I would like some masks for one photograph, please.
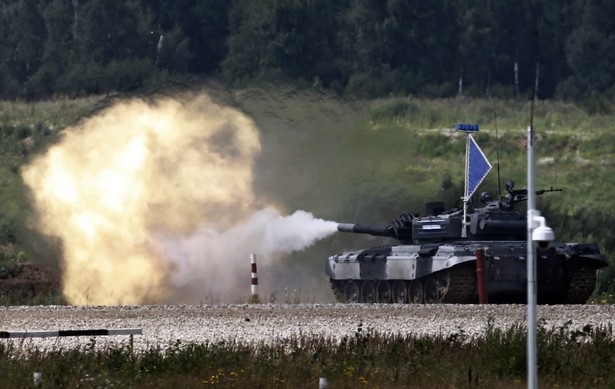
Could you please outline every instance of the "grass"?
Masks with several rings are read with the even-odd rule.
[[[377,128],[386,128],[395,123],[409,129],[422,130],[431,129],[454,128],[456,123],[479,123],[482,128],[496,129],[496,121],[498,129],[504,131],[525,130],[530,123],[531,101],[521,99],[479,99],[459,97],[444,99],[394,98],[375,100],[372,105],[371,121]],[[606,109],[596,113],[589,107],[571,102],[548,100],[539,100],[535,102],[534,119],[534,127],[547,132],[553,131],[571,133],[612,130],[615,126],[612,120],[615,105],[611,102]]]
[[[496,388],[525,387],[525,370],[526,330],[518,326],[507,329],[494,328],[489,322],[483,335],[470,338],[461,331],[449,336],[385,335],[359,324],[355,333],[338,341],[323,337],[302,335],[272,344],[245,345],[231,340],[218,343],[182,344],[177,341],[164,348],[156,346],[145,350],[135,350],[131,344],[97,348],[94,338],[85,348],[74,350],[35,350],[23,353],[23,342],[0,343],[0,387],[31,387],[34,372],[42,373],[41,387],[144,387],[301,388],[316,387],[320,377],[325,377],[332,388],[423,388],[473,388],[483,387]],[[612,329],[587,326],[581,330],[573,330],[567,326],[549,329],[541,325],[538,330],[538,368],[540,385],[544,387],[571,388],[606,388],[615,386],[615,373],[611,368],[615,360],[615,342]]]
[[[0,122],[5,126],[28,126],[33,127],[44,125],[52,129],[60,129],[76,124],[85,117],[89,116],[101,108],[105,107],[112,98],[111,96],[92,96],[88,97],[75,99],[61,98],[36,102],[12,101],[0,101]]]
[[[59,290],[57,291],[51,291],[43,293],[32,293],[30,290],[18,289],[6,293],[0,292],[0,306],[9,306],[28,305],[32,306],[43,305],[67,305],[66,301]]]

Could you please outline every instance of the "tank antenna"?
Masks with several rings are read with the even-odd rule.
[[[501,198],[501,186],[500,171],[499,150],[499,138],[498,133],[497,116],[497,112],[495,100],[492,100],[493,104],[494,115],[494,119],[496,138],[496,157],[497,169],[498,191],[498,198]]]

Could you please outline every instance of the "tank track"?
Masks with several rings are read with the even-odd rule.
[[[477,276],[475,264],[471,263],[462,264],[446,270],[450,281],[447,290],[442,289],[438,300],[439,303],[470,303],[475,302],[475,297],[477,294]]]
[[[437,295],[437,299],[428,303],[445,303],[449,304],[462,303],[475,303],[477,293],[476,288],[477,283],[476,269],[473,263],[467,263],[414,280],[409,280],[405,281],[408,288],[407,296],[405,300],[406,303],[414,303],[410,297],[410,284],[414,282],[421,282],[424,291],[428,280],[432,279],[436,279]],[[336,300],[340,302],[347,302],[345,292],[346,283],[353,281],[361,285],[366,282],[376,283],[376,280],[336,280],[330,279],[330,285]],[[394,280],[389,280],[390,289],[392,292]],[[425,303],[425,297],[422,297],[421,303]],[[390,302],[394,298],[391,296]],[[359,297],[360,302],[362,297]]]
[[[594,291],[596,284],[596,268],[587,266],[581,266],[577,263],[572,269],[571,278],[568,290],[562,301],[563,304],[585,304]]]

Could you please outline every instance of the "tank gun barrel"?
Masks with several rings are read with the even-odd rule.
[[[338,231],[343,232],[357,233],[374,235],[375,236],[380,236],[393,237],[396,235],[390,225],[380,224],[360,224],[344,223],[340,223],[337,227]]]
[[[527,189],[519,189],[521,190],[514,189],[514,184],[512,181],[508,181],[506,185],[506,190],[508,191],[508,195],[501,197],[506,203],[511,204],[522,202],[527,200],[527,193],[528,193]],[[561,188],[555,188],[551,186],[550,188],[537,190],[535,192],[536,195],[541,195],[548,192],[560,192],[564,190]]]
[[[545,189],[537,190],[536,193],[537,195],[541,195],[547,192],[559,192],[564,190],[561,188],[556,188],[550,187],[549,189]]]

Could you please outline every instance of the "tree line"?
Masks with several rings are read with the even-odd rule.
[[[582,99],[595,96],[613,97],[615,91],[615,3],[608,0],[573,0],[562,2],[555,0],[433,0],[0,0],[0,99],[40,99],[55,95],[75,95],[135,90],[186,75],[219,77],[233,84],[246,84],[256,81],[281,81],[332,89],[339,93],[371,97],[408,94],[438,97],[457,95],[511,97],[530,93],[538,79],[538,96],[543,98]]]

